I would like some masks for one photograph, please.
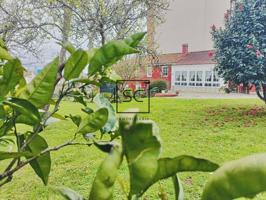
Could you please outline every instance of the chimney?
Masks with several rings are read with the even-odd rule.
[[[182,47],[182,54],[186,55],[187,53],[188,55],[189,49],[188,48],[188,44],[186,43],[187,44],[183,44]]]

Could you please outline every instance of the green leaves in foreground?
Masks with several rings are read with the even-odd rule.
[[[6,101],[3,102],[4,104],[9,106],[13,108],[17,113],[24,115],[24,117],[28,118],[29,119],[34,123],[38,123],[41,121],[41,117],[39,113],[37,108],[32,104],[28,101],[24,99],[12,98],[11,98]]]
[[[204,189],[203,193],[202,200],[229,200],[238,198],[243,197],[251,198],[255,196],[259,193],[266,191],[266,154],[259,154],[251,156],[230,162],[226,164],[216,171],[211,177]]]
[[[101,129],[106,123],[108,119],[108,111],[106,108],[102,108],[93,113],[88,115],[87,117],[83,118],[80,124],[78,129],[78,133],[84,134],[91,133],[95,132]]]
[[[57,57],[56,59],[45,67],[31,82],[31,83],[24,87],[20,93],[19,98],[21,98],[25,99],[29,101],[38,108],[41,108],[47,104],[50,100],[53,94],[55,86],[57,74],[58,70],[59,60]]]
[[[122,150],[120,146],[118,145],[114,145],[111,151],[99,168],[95,179],[93,183],[90,195],[89,200],[108,200],[112,199],[113,193],[113,188],[116,178],[118,174],[118,170],[121,164],[122,160]]]
[[[2,97],[8,94],[9,92],[14,90],[16,86],[20,81],[23,77],[23,72],[24,70],[22,66],[20,61],[18,59],[14,59],[7,62],[3,67],[3,76],[4,77],[0,78],[0,98],[2,95]]]
[[[210,172],[215,171],[220,166],[216,164],[207,160],[198,158],[191,156],[182,155],[174,158],[162,158],[158,160],[159,167],[155,178],[154,177],[154,181],[158,181],[158,180],[167,178],[179,172],[193,171]]]
[[[18,158],[24,156],[33,156],[33,154],[29,152],[4,152],[0,151],[0,161],[2,160],[14,158]]]
[[[51,160],[50,153],[45,153],[45,154],[31,161],[30,164],[33,169],[37,175],[41,178],[44,184],[47,185],[48,181],[48,179],[51,167]],[[41,153],[44,150],[48,148],[48,144],[46,143],[45,139],[38,135],[35,135],[33,139],[27,146],[26,150],[30,152],[35,155],[37,155]],[[28,158],[31,158],[27,156],[25,156]]]
[[[60,187],[62,188],[57,188],[56,191],[58,191],[61,195],[62,196],[67,200],[83,200],[83,197],[79,194],[73,190],[65,187]]]
[[[146,32],[140,32],[142,33],[137,33],[132,35],[125,39],[125,43],[129,45],[130,46],[135,48],[142,40],[145,36],[146,34]]]
[[[130,54],[138,53],[139,52],[135,49],[126,44],[124,41],[113,41],[111,42],[110,42],[105,45],[98,50],[96,52],[92,58],[90,62],[89,69],[89,75],[92,75],[98,71],[100,71],[102,66],[106,67],[107,66],[110,64],[112,64],[119,60],[122,56]]]
[[[105,98],[103,94],[98,94],[93,100],[97,107],[102,108],[107,108],[108,110],[108,120],[104,127],[103,126],[102,130],[105,134],[107,131],[107,133],[111,132],[114,128],[116,124],[117,120],[116,119],[116,114],[114,109],[112,105],[109,101],[109,100]]]
[[[143,38],[144,37],[146,33],[141,33],[133,35],[132,36],[124,40],[116,41],[112,41],[108,43],[96,51],[93,57],[91,58],[89,68],[89,75],[92,75],[97,72],[103,69],[101,68],[103,67],[107,67],[107,66],[115,63],[124,56],[130,54],[138,53],[139,52],[135,48]]]
[[[13,58],[9,53],[7,50],[0,46],[0,59],[7,60],[12,60]]]
[[[66,80],[70,80],[79,77],[81,73],[88,63],[88,53],[85,51],[81,49],[79,49],[73,53],[67,61],[65,65],[64,73],[64,77]]]
[[[196,158],[191,156],[179,156],[175,158],[159,158],[160,153],[161,149],[161,144],[158,135],[158,130],[155,123],[147,121],[145,122],[137,122],[136,117],[131,126],[128,122],[120,120],[120,132],[122,136],[123,145],[125,154],[127,158],[130,175],[130,191],[129,198],[142,196],[145,191],[151,186],[158,181],[162,179],[168,178],[174,176],[177,172],[194,171],[213,171],[217,169],[218,165],[207,160],[201,159]]]

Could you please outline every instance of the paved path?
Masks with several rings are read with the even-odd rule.
[[[256,94],[240,94],[232,93],[228,94],[222,93],[208,93],[190,92],[180,92],[179,96],[174,98],[192,99],[251,99],[258,98]]]

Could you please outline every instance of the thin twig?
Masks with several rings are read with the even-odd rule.
[[[65,143],[51,148],[51,147],[44,150],[40,153],[38,155],[34,156],[23,162],[21,162],[14,168],[5,172],[2,174],[0,174],[0,180],[2,180],[6,178],[12,178],[13,174],[28,164],[32,161],[36,159],[45,154],[49,153],[53,151],[57,151],[65,147],[70,146],[77,145],[90,146],[94,143],[85,143],[73,142],[73,140],[72,140]],[[11,182],[6,180],[4,182],[0,184],[0,187],[9,182]]]

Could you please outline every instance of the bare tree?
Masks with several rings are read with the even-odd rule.
[[[148,10],[152,8],[154,16],[158,21],[162,21],[162,11],[168,8],[168,4],[167,0],[74,0],[55,0],[51,1],[45,0],[0,0],[0,37],[3,37],[9,47],[18,51],[22,49],[30,52],[34,54],[38,54],[38,47],[47,39],[52,39],[56,42],[74,41],[77,46],[84,46],[95,47],[103,44],[112,39],[122,39],[133,32],[142,31],[146,29],[146,19]],[[62,61],[65,56],[65,51],[61,50],[60,56]]]

